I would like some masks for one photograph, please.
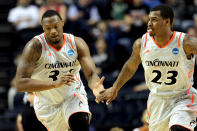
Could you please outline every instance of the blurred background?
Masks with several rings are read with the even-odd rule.
[[[43,32],[39,22],[42,15],[46,10],[51,9],[58,11],[65,22],[64,32],[73,34],[82,37],[87,43],[90,49],[91,54],[96,64],[98,72],[100,76],[105,76],[104,86],[107,88],[111,86],[117,77],[123,65],[130,55],[132,51],[132,45],[135,40],[140,37],[146,32],[148,16],[148,13],[152,7],[164,3],[169,5],[174,9],[175,15],[173,30],[182,31],[194,36],[197,36],[197,0],[0,0],[0,131],[21,131],[21,116],[24,116],[23,112],[28,108],[31,113],[27,113],[28,115],[26,122],[35,123],[34,119],[36,119],[31,104],[31,96],[24,93],[16,92],[15,85],[15,76],[17,63],[20,59],[20,55],[25,44],[33,37]],[[146,103],[149,92],[144,82],[144,72],[141,64],[132,79],[127,82],[125,86],[121,89],[117,98],[108,107],[104,104],[96,104],[95,99],[91,91],[88,89],[87,84],[82,73],[81,74],[88,96],[90,109],[93,115],[90,131],[148,131],[147,126],[143,114],[146,108]],[[34,129],[26,129],[23,126],[23,130],[29,131]],[[36,131],[45,130],[40,128]]]

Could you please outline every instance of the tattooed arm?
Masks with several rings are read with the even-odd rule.
[[[101,95],[97,98],[97,102],[98,100],[99,102],[104,100],[108,100],[107,101],[106,103],[108,104],[117,97],[117,94],[121,87],[134,75],[138,67],[141,62],[140,53],[141,43],[141,39],[142,38],[138,39],[134,42],[133,49],[132,53],[130,57],[124,65],[117,79],[111,88],[104,90],[106,91],[101,92]]]
[[[34,71],[36,63],[39,59],[41,55],[42,51],[42,46],[38,40],[36,39],[32,39],[32,40],[28,42],[23,51],[22,56],[20,60],[17,68],[16,79],[16,87],[18,91],[23,92],[31,92],[47,90],[60,87],[64,84],[69,85],[69,82],[73,82],[74,79],[72,75],[69,74],[65,76],[67,78],[62,77],[58,80],[54,82],[37,80],[35,79],[31,79],[32,72]]]
[[[186,35],[184,38],[183,43],[183,47],[186,54],[188,58],[192,58],[190,57],[195,54],[196,56],[197,54],[197,38],[192,36]]]

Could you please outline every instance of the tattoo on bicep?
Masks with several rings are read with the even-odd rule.
[[[25,48],[24,50],[22,59],[19,66],[19,71],[21,72],[19,72],[22,77],[25,76],[25,77],[30,76],[33,71],[34,68],[38,59],[39,59],[41,54],[42,48],[39,44],[40,43],[29,43]]]
[[[37,61],[40,57],[42,49],[42,46],[40,44],[36,43],[35,42],[32,46],[32,48],[29,53],[30,57],[28,58],[35,63],[35,61]]]

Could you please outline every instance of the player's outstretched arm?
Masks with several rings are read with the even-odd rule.
[[[44,81],[37,80],[35,79],[31,79],[31,76],[34,69],[35,69],[36,63],[39,59],[41,55],[42,51],[42,46],[38,40],[37,39],[33,39],[27,43],[23,51],[21,59],[17,67],[16,80],[16,87],[18,91],[23,92],[31,92],[47,90],[49,89],[61,87],[64,84],[69,86],[70,82],[73,82],[74,80],[73,75],[71,74],[67,74],[63,77],[54,82]]]
[[[183,43],[183,47],[186,54],[188,58],[192,56],[191,55],[195,54],[196,56],[197,54],[197,38],[192,36],[186,35],[184,38]]]
[[[141,62],[140,53],[141,43],[141,39],[142,38],[138,39],[134,42],[133,49],[132,53],[130,57],[124,65],[117,79],[111,88],[105,90],[101,92],[99,97],[97,97],[97,101],[99,102],[102,101],[107,100],[106,104],[108,104],[117,97],[118,92],[123,85],[134,75],[138,67]]]
[[[89,87],[93,92],[96,97],[98,96],[100,91],[104,90],[103,84],[104,78],[103,76],[101,79],[99,78],[97,73],[96,72],[96,67],[94,62],[90,55],[90,52],[88,47],[86,43],[83,39],[79,37],[75,37],[76,47],[77,45],[78,58],[81,65],[82,69],[87,81],[88,81],[88,85]]]

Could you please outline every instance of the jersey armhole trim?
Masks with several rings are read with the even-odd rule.
[[[42,35],[39,35],[40,39],[41,39],[44,46],[44,50],[46,51],[46,47],[43,39],[41,36]]]
[[[146,33],[145,39],[144,48],[146,48],[147,41],[147,37],[148,33]]]
[[[181,32],[178,39],[178,49],[180,46],[180,41],[182,33],[183,32]]]
[[[73,50],[74,48],[71,38],[70,34],[68,34],[69,35],[70,43]]]
[[[192,71],[191,69],[188,73],[188,78],[190,78],[190,74],[194,71],[195,65],[195,63],[192,69]]]

